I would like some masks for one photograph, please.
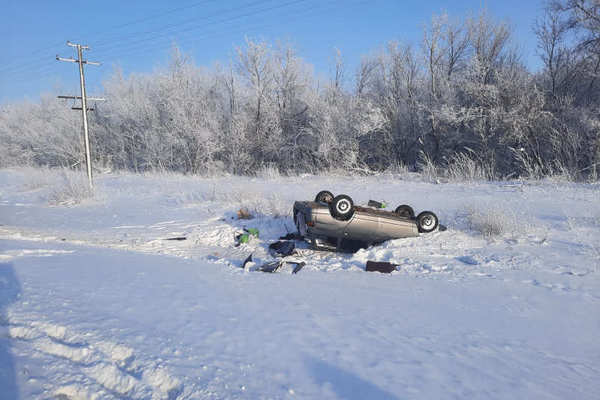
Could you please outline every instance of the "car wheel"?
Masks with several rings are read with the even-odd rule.
[[[341,220],[347,220],[351,218],[354,213],[354,205],[352,199],[348,196],[343,194],[335,197],[329,205],[331,215],[335,218]]]
[[[417,216],[416,221],[419,232],[424,233],[428,233],[434,231],[438,227],[439,223],[438,218],[433,212],[427,211],[423,211]]]
[[[408,205],[401,205],[396,208],[394,212],[400,216],[412,219],[416,216],[415,215],[413,208]]]
[[[331,203],[334,197],[333,195],[330,191],[324,190],[325,191],[321,191],[316,195],[315,199],[315,202],[318,202]]]

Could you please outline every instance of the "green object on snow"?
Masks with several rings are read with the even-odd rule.
[[[259,230],[255,228],[250,228],[248,229],[244,228],[245,233],[240,234],[236,236],[236,237],[238,244],[242,244],[247,243],[250,241],[251,237],[259,237]]]
[[[382,201],[382,202],[371,200],[370,201],[369,199],[368,204],[369,207],[378,208],[382,209],[387,207],[386,203]]]
[[[259,237],[259,230],[255,228],[250,228],[245,230],[252,236]]]

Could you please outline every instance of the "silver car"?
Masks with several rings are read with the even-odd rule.
[[[293,208],[294,221],[301,236],[310,240],[314,246],[334,247],[339,250],[344,242],[351,242],[369,245],[392,239],[420,236],[418,234],[431,232],[438,228],[439,223],[436,215],[429,211],[423,211],[415,217],[413,209],[407,205],[400,205],[394,212],[368,207],[356,206],[350,197],[342,194],[334,197],[330,191],[320,191],[314,201],[295,201]]]

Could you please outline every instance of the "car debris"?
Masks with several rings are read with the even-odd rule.
[[[269,251],[272,255],[276,256],[280,256],[284,257],[293,254],[295,250],[295,244],[293,241],[285,240],[280,240],[269,245]]]
[[[242,269],[253,271],[257,271],[269,273],[274,273],[279,271],[284,267],[289,265],[291,268],[291,273],[294,274],[298,273],[306,264],[304,261],[294,259],[290,259],[280,258],[266,262],[261,265],[256,267],[253,261],[252,254],[250,254],[244,261],[241,266]]]
[[[277,260],[269,262],[268,262],[260,266],[257,270],[262,272],[273,273],[277,271],[281,266],[282,262],[281,260]]]
[[[301,235],[297,232],[292,232],[294,233],[289,233],[283,236],[281,236],[280,235],[279,240],[301,240],[303,239]]]
[[[385,262],[367,261],[366,266],[366,271],[372,272],[389,273],[396,271],[399,264],[394,264],[389,262]]]
[[[179,236],[181,237],[172,237],[166,238],[163,240],[174,241],[180,241],[187,240],[187,237],[183,236]]]
[[[245,269],[247,265],[251,262],[252,262],[252,254],[250,254],[243,262],[241,266],[241,268]]]
[[[258,268],[258,271],[269,273],[275,273],[283,267],[289,264],[293,268],[291,272],[293,274],[297,273],[307,264],[304,262],[298,261],[276,260],[264,264]]]

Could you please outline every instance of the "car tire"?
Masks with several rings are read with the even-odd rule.
[[[433,231],[438,228],[439,222],[438,218],[433,212],[427,211],[423,211],[417,216],[416,221],[419,232],[424,233],[428,233]]]
[[[318,193],[315,198],[315,202],[321,202],[328,203],[328,204],[332,202],[334,198],[333,194],[330,191],[324,190]]]
[[[412,219],[414,219],[415,215],[413,208],[408,205],[401,205],[396,208],[394,212],[400,216]]]
[[[331,215],[335,218],[339,220],[345,221],[350,219],[354,213],[354,205],[352,199],[346,195],[342,194],[333,198],[332,202],[329,205]]]

